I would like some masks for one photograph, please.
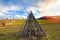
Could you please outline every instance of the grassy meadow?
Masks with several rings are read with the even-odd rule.
[[[24,25],[26,21],[24,20],[0,20],[0,40],[20,40],[20,35],[19,37],[20,34],[21,29],[22,30],[24,26],[22,25]],[[45,20],[38,20],[39,23],[42,28],[45,32],[46,33],[46,37],[43,37],[42,40],[60,40],[60,23],[51,23]],[[6,24],[5,25],[4,27],[2,23]]]

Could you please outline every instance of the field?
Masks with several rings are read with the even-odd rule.
[[[0,40],[20,40],[20,32],[23,28],[24,26],[23,25],[25,24],[25,20],[14,20],[10,22],[5,20],[2,20],[6,22],[5,24],[7,25],[3,26],[0,26]],[[41,27],[42,27],[46,34],[46,36],[41,39],[43,40],[60,40],[60,23],[50,23],[47,21],[41,20],[43,21],[40,20],[38,21]],[[6,24],[11,23],[8,25]],[[1,22],[1,21],[0,20],[0,22]],[[1,24],[0,23],[0,25],[1,25]]]
[[[44,40],[60,40],[60,24],[43,24],[41,25],[46,34],[46,37],[44,37]]]

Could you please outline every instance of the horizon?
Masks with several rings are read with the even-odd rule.
[[[22,19],[26,19],[28,15],[30,10],[32,10],[33,14],[34,14],[35,18],[39,18],[43,16],[56,16],[60,15],[60,0],[0,0],[0,19],[5,19],[6,18],[11,19],[9,18]]]

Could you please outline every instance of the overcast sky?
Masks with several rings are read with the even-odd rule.
[[[38,18],[44,16],[55,16],[60,15],[60,0],[0,0],[0,19],[5,18],[17,18],[15,19],[27,18],[28,15],[30,10],[32,10],[33,13],[36,18]]]

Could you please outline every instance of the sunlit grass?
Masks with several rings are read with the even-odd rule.
[[[3,27],[4,26],[0,27],[0,40],[19,40],[20,38],[20,32],[23,28],[24,26],[22,25],[24,25],[26,21],[24,20],[14,20],[10,22],[9,23],[6,19],[5,21],[7,24],[10,23],[12,24],[7,25]],[[38,20],[39,23],[42,28],[46,33],[46,37],[42,38],[42,40],[60,40],[60,23],[51,23],[46,20]],[[2,21],[3,21],[3,20],[2,19]],[[1,21],[0,20],[0,22],[1,22]],[[1,24],[0,23],[0,25],[1,25]]]

